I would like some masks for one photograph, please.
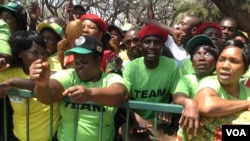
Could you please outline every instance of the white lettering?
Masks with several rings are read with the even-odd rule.
[[[241,129],[240,136],[246,136],[246,134],[244,129]]]
[[[241,129],[239,132],[239,129],[226,129],[227,136],[232,136],[230,135],[237,136],[246,136],[246,133],[244,129]]]
[[[239,130],[237,129],[233,129],[233,130],[232,134],[233,132],[233,136],[239,136]]]
[[[227,136],[231,136],[232,129],[226,129],[227,135]]]

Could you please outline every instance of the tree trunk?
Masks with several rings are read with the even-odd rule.
[[[249,36],[250,34],[250,28],[249,24],[250,14],[250,6],[248,5],[246,0],[212,0],[215,4],[225,16],[234,18],[237,21],[238,25],[238,29],[242,30],[248,33]]]
[[[153,10],[152,0],[147,0],[147,5],[146,3],[147,7],[147,18],[150,19],[155,19],[154,13]]]

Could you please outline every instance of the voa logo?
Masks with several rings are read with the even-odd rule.
[[[246,133],[244,129],[226,129],[227,136],[246,136]]]

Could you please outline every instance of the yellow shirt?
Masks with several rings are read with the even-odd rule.
[[[49,56],[48,61],[50,64],[50,71],[55,72],[59,70],[63,70],[62,69],[61,63],[55,58],[57,57],[50,57]]]
[[[14,127],[13,131],[15,136],[20,140],[22,141],[26,141],[26,110],[27,104],[25,103],[29,102],[29,136],[30,134],[29,140],[34,141],[48,141],[50,137],[50,105],[46,105],[41,103],[36,99],[38,98],[25,98],[17,96],[9,96],[10,101],[14,112],[13,115],[13,123]],[[13,68],[7,69],[7,70],[0,73],[0,82],[13,78],[22,78],[29,79],[29,75],[26,75],[21,67],[17,67],[19,68]],[[53,134],[57,131],[59,123],[60,117],[59,107],[59,103],[57,103],[53,105]]]
[[[127,51],[125,50],[120,50],[119,54],[120,58],[124,61],[123,62],[129,61],[129,59],[127,55]]]

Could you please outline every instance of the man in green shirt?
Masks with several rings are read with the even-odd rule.
[[[128,63],[125,68],[123,72],[124,81],[129,91],[130,95],[130,99],[138,101],[152,102],[159,103],[170,103],[175,88],[180,76],[180,73],[177,64],[175,60],[161,55],[164,47],[164,43],[167,39],[168,35],[166,31],[156,25],[150,24],[145,26],[140,30],[139,34],[139,38],[141,46],[142,52],[143,57],[138,58]],[[136,121],[134,125],[139,125],[134,128],[139,135],[142,132],[146,133],[148,123],[154,118],[154,112],[145,110],[133,110],[135,114]],[[158,118],[168,121],[169,119],[166,112],[164,113]]]

